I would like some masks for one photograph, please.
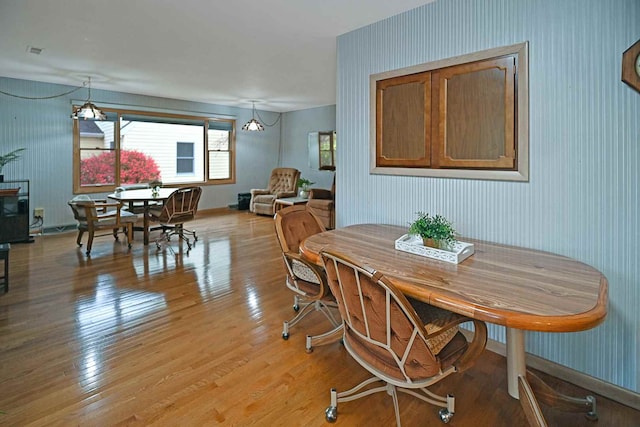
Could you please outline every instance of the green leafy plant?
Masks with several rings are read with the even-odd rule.
[[[15,150],[4,155],[0,156],[0,173],[2,173],[2,170],[5,165],[9,163],[17,160],[21,157],[19,153],[27,149],[25,148],[20,148]]]
[[[307,191],[311,185],[315,184],[315,182],[313,182],[305,178],[299,178],[297,181],[297,186],[299,187],[303,190]]]
[[[417,212],[418,217],[414,222],[410,223],[409,234],[421,236],[427,245],[427,240],[433,240],[433,247],[444,248],[449,247],[456,242],[455,235],[455,230],[451,222],[442,216],[438,215],[433,216],[427,213],[421,212]]]

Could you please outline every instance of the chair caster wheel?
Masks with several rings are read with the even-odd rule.
[[[298,312],[300,308],[299,305],[296,304],[294,305],[293,306],[294,311]]]
[[[309,354],[313,353],[313,347],[309,347],[305,349],[306,353]]]
[[[283,332],[282,337],[284,340],[288,340],[289,336],[289,334],[288,333],[284,333]]]
[[[596,411],[596,401],[594,396],[588,395],[590,396],[586,396],[586,398],[587,402],[591,403],[591,409],[589,412],[585,413],[585,418],[590,421],[597,421],[598,419],[598,415]]]
[[[333,406],[329,406],[325,411],[325,417],[327,422],[331,423],[335,423],[337,419],[337,407]]]
[[[454,414],[450,412],[445,408],[443,408],[439,410],[439,415],[442,422],[446,424],[447,423],[451,420]]]

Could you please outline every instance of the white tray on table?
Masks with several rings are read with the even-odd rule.
[[[395,241],[395,249],[430,258],[455,264],[459,263],[474,254],[474,244],[458,241],[451,245],[450,250],[438,249],[430,247],[424,246],[423,242],[421,237],[412,235],[405,234]]]

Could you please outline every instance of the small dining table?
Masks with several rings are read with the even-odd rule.
[[[158,189],[156,193],[153,188],[137,189],[120,191],[108,195],[107,197],[111,199],[120,201],[129,205],[129,210],[133,212],[134,203],[143,203],[143,237],[144,245],[149,245],[149,235],[150,229],[149,225],[150,221],[149,212],[151,206],[150,202],[160,202],[164,203],[177,188],[169,188],[163,187]]]
[[[573,332],[593,328],[602,322],[607,315],[608,285],[606,277],[594,268],[574,259],[547,252],[471,239],[459,239],[474,244],[474,254],[456,265],[395,249],[395,241],[408,232],[407,228],[393,225],[358,224],[313,235],[300,243],[301,254],[310,261],[321,265],[320,252],[327,249],[343,253],[354,260],[381,272],[406,295],[432,305],[476,319],[506,327],[508,393],[513,397],[519,398],[530,425],[546,426],[536,398],[545,403],[569,411],[582,411],[595,418],[595,399],[590,396],[578,399],[557,393],[526,368],[524,331]]]

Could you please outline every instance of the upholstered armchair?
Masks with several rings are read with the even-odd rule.
[[[310,189],[309,197],[307,205],[307,209],[317,216],[321,221],[326,229],[331,229],[335,228],[335,174],[332,185],[331,190],[315,188]]]
[[[264,189],[251,189],[250,211],[259,214],[268,215],[272,216],[275,212],[275,199],[282,198],[295,197],[297,192],[297,181],[300,176],[300,171],[294,168],[275,168],[272,172],[268,184],[268,188]]]

